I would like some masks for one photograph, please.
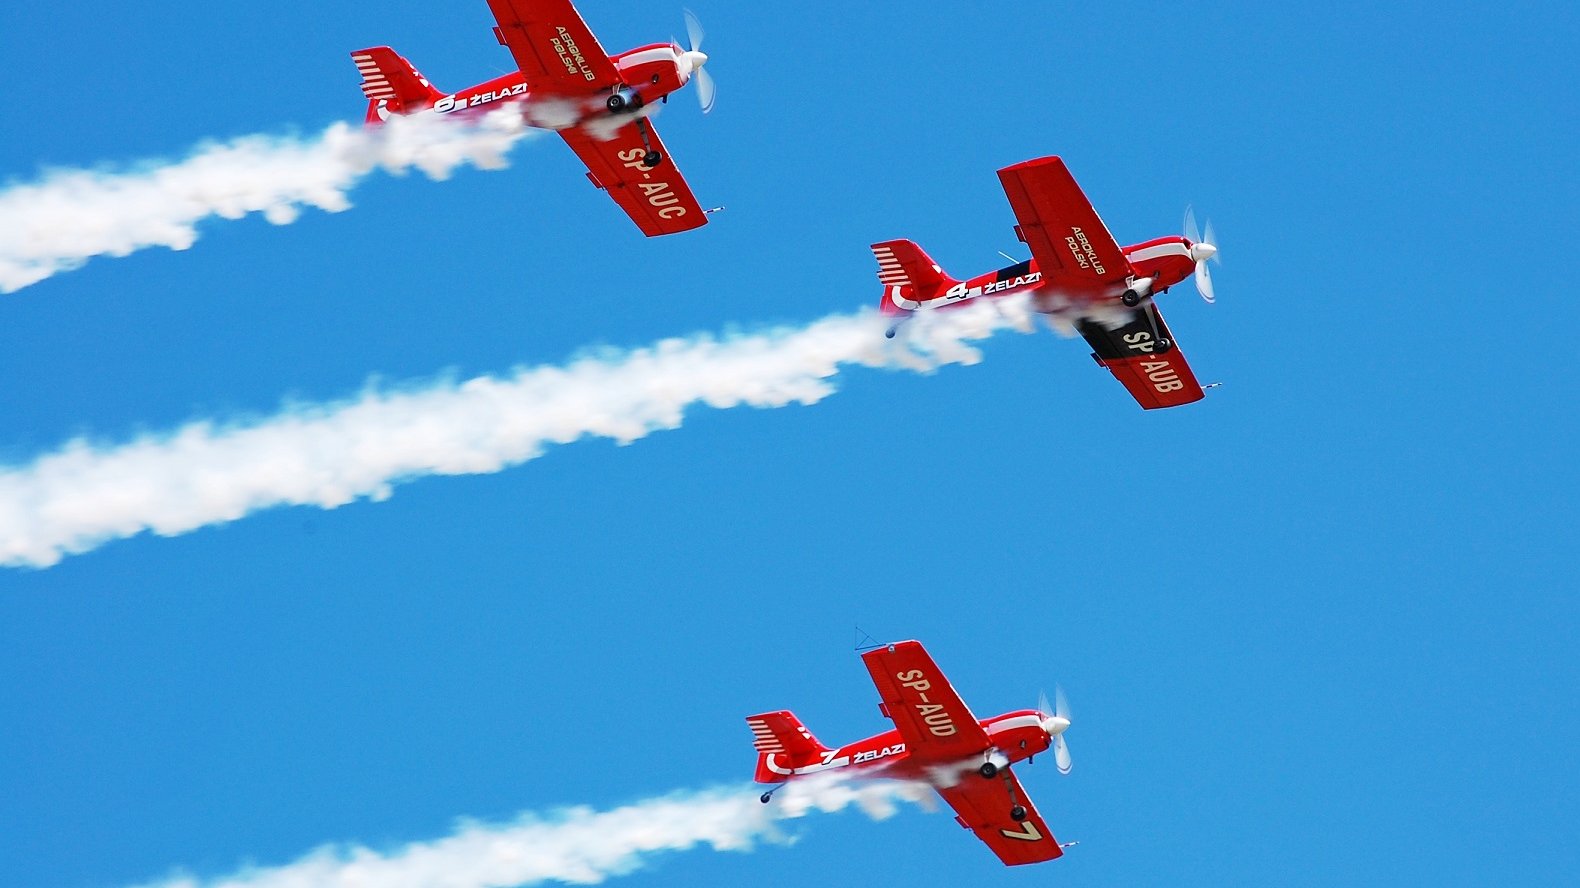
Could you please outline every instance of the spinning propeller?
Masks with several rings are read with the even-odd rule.
[[[1043,716],[1041,725],[1051,738],[1057,767],[1062,774],[1069,774],[1072,768],[1071,756],[1063,734],[1071,725],[1069,709],[1062,687],[1056,686],[1055,704],[1051,709],[1045,692],[1040,695],[1037,708],[1038,713]]]
[[[1197,289],[1202,298],[1209,303],[1215,302],[1215,296],[1211,279],[1208,269],[1208,260],[1221,264],[1221,259],[1217,257],[1218,250],[1211,221],[1207,221],[1205,233],[1198,229],[1193,209],[1188,206],[1184,217],[1184,237],[1192,243],[1190,251],[1191,257],[1196,262],[1194,275]]]
[[[695,79],[696,91],[703,113],[712,111],[716,96],[716,90],[714,82],[704,68],[709,57],[700,50],[705,33],[696,15],[686,8],[684,14],[690,49],[680,55],[678,63],[687,79]]]

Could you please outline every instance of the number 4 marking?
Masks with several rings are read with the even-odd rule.
[[[1000,829],[1000,832],[1003,837],[1025,841],[1040,841],[1043,837],[1034,822],[1028,821],[1024,823],[1022,831],[1016,831],[1008,829]]]

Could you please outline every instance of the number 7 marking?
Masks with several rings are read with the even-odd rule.
[[[1040,841],[1043,837],[1034,822],[1027,821],[1023,826],[1023,831],[1016,831],[1008,829],[1000,829],[1000,833],[1003,837],[1025,841]]]

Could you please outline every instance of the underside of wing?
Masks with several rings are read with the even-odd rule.
[[[986,732],[919,642],[903,640],[861,655],[881,698],[883,711],[894,721],[913,761],[952,765],[984,752],[991,744]]]
[[[1115,376],[1145,410],[1184,405],[1202,399],[1204,392],[1174,340],[1171,332],[1153,303],[1149,302],[1133,310],[1122,326],[1111,327],[1095,319],[1082,320],[1078,325],[1079,331],[1093,349],[1093,358]]]
[[[1018,163],[997,171],[1018,223],[1016,232],[1031,250],[1041,272],[1043,286],[1061,294],[1086,298],[1114,297],[1122,292],[1131,273],[1127,259],[1060,158],[1053,156]]]
[[[560,131],[566,142],[589,169],[589,177],[593,184],[606,191],[648,237],[679,233],[701,227],[707,222],[707,217],[649,121],[639,124],[647,127],[648,139],[645,144],[636,122],[628,123],[613,133],[613,138],[603,142],[581,127]],[[650,168],[643,161],[650,148],[661,156],[658,165]]]
[[[487,0],[498,24],[495,30],[499,42],[510,50],[530,89],[536,94],[584,95],[611,88],[620,82],[620,74],[569,0]]]
[[[1055,859],[1063,854],[1059,844],[1012,772],[1006,769],[990,780],[968,773],[957,785],[939,788],[940,794],[956,812],[958,823],[975,833],[1008,866],[1035,863]],[[1017,820],[1014,815],[1018,807],[1023,818]]]

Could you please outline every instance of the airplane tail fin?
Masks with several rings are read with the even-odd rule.
[[[749,716],[746,720],[754,735],[754,746],[758,753],[755,779],[762,784],[782,782],[791,774],[792,769],[818,763],[829,750],[819,742],[791,711],[775,711]]]
[[[408,114],[430,107],[445,94],[436,88],[406,59],[386,45],[355,51],[351,56],[362,76],[361,89],[369,101],[366,122],[375,125],[387,119],[391,114]]]
[[[941,296],[960,281],[951,277],[914,242],[901,239],[872,244],[871,248],[878,263],[878,278],[885,288],[879,309],[886,315],[899,315],[906,314]]]

